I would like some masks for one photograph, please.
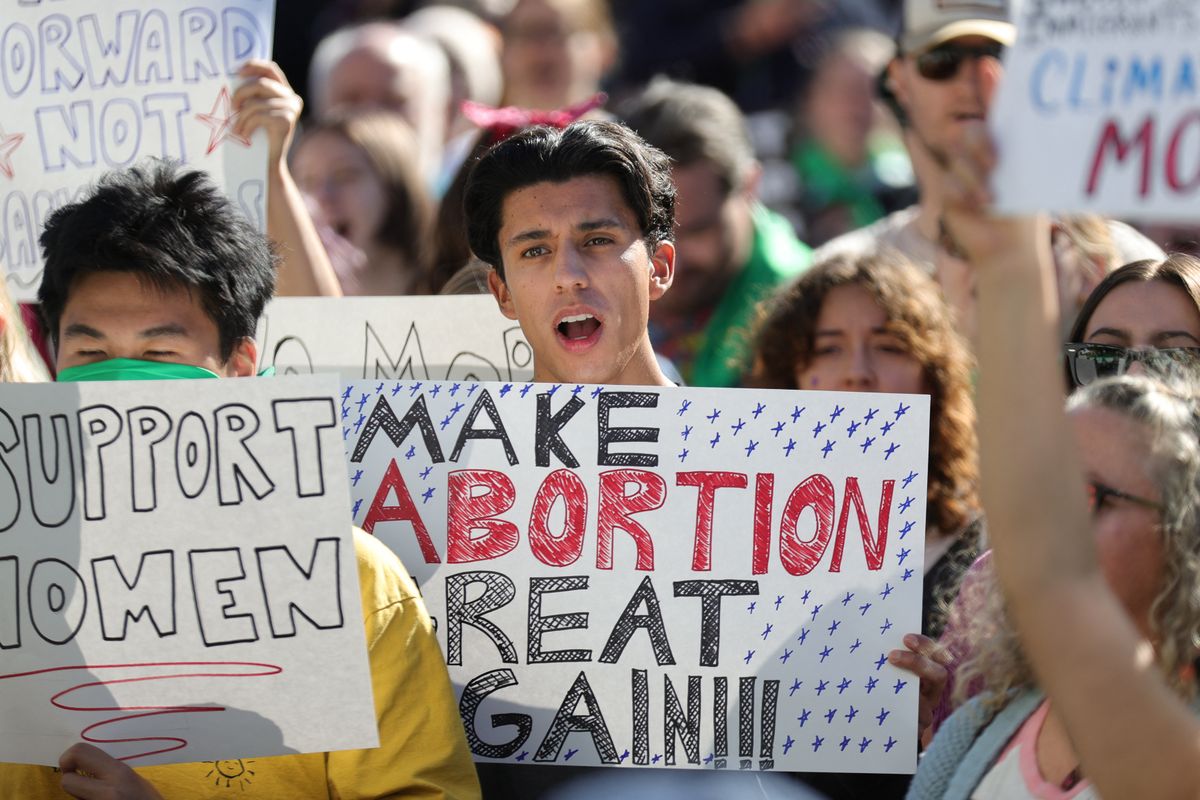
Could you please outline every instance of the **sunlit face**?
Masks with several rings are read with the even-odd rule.
[[[668,241],[650,253],[632,210],[627,206],[615,180],[606,176],[586,176],[559,183],[542,182],[509,193],[503,201],[499,244],[505,272],[504,281],[493,271],[488,281],[504,315],[519,321],[534,354],[534,379],[539,381],[607,384],[657,383],[661,380],[647,334],[648,303],[659,298],[670,285],[674,266],[674,249]]]
[[[299,188],[313,201],[317,211],[317,221],[327,225],[360,250],[366,251],[380,230],[387,207],[385,186],[363,151],[340,135],[330,131],[322,131],[306,137],[299,144],[292,158],[292,169]]]
[[[228,361],[221,358],[219,329],[204,309],[198,295],[183,288],[160,289],[141,280],[134,273],[102,271],[85,274],[72,283],[59,325],[57,370],[118,358],[136,359],[198,366],[227,377],[253,375],[256,361],[256,349],[252,340],[239,341]]]
[[[505,84],[506,103],[534,109],[556,109],[584,100],[596,91],[610,59],[607,46],[600,34],[582,27],[575,20],[578,3],[571,0],[519,0],[505,19],[503,29],[502,69]]]
[[[1093,528],[1100,563],[1107,582],[1142,633],[1149,637],[1150,608],[1162,585],[1163,547],[1160,530],[1161,512],[1121,498],[1111,498],[1097,508],[1093,518]],[[1148,466],[1151,462],[1148,432],[1124,415],[1105,408],[1083,408],[1070,413],[1070,419],[1086,479],[1155,502],[1162,501],[1159,489],[1151,479]]]
[[[1084,342],[1132,348],[1200,347],[1200,312],[1195,303],[1183,289],[1176,285],[1159,280],[1145,281],[1130,281],[1114,287],[1096,307],[1088,321],[1084,334]],[[1135,374],[1143,368],[1139,361],[1130,367],[1130,372]]]
[[[795,373],[798,389],[920,394],[928,391],[922,365],[899,338],[888,330],[886,313],[866,289],[857,285],[843,285],[830,290],[822,305],[815,329],[814,346],[810,363]]]
[[[867,157],[867,139],[876,121],[875,78],[862,61],[841,53],[834,53],[823,61],[808,93],[804,123],[815,139],[840,158],[846,166],[853,167],[861,165]]]

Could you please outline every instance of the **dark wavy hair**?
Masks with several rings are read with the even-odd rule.
[[[807,367],[813,356],[817,320],[829,291],[842,286],[859,286],[866,290],[885,312],[888,329],[921,364],[930,395],[930,457],[927,522],[944,535],[957,534],[979,514],[977,442],[972,387],[973,360],[965,343],[953,325],[952,314],[933,279],[900,255],[874,255],[855,258],[840,256],[819,262],[764,307],[755,339],[755,361],[751,384],[763,388],[797,389],[795,375]]]
[[[265,304],[275,292],[275,258],[269,243],[203,172],[183,169],[173,162],[153,160],[143,165],[107,173],[84,199],[57,209],[48,219],[40,239],[46,263],[38,295],[50,339],[57,345],[60,319],[73,283],[82,275],[98,272],[129,272],[157,287],[197,292],[202,306],[218,328],[221,358],[227,360],[239,340],[253,337]]]
[[[600,175],[615,179],[627,204],[637,219],[640,230],[651,251],[673,237],[676,191],[670,173],[670,161],[661,151],[648,144],[626,126],[606,121],[579,121],[561,129],[543,126],[528,128],[494,146],[475,163],[468,178],[463,203],[469,244],[476,256],[505,276],[498,242],[504,200],[514,191],[542,182],[565,182],[578,177]]]

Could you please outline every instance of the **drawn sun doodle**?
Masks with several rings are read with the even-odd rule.
[[[13,152],[20,146],[24,139],[24,134],[16,134],[6,135],[2,127],[0,129],[0,172],[6,177],[11,180],[14,176],[14,171],[11,160]]]
[[[212,111],[207,114],[197,114],[196,119],[212,128],[206,152],[209,156],[223,141],[231,139],[245,146],[250,146],[250,140],[234,131],[239,112],[233,110],[228,87],[222,87],[214,103]]]
[[[252,767],[256,762],[252,760],[222,760],[211,762],[213,768],[205,775],[214,779],[214,785],[218,787],[232,788],[235,784],[243,790],[252,783],[252,779],[255,773]]]

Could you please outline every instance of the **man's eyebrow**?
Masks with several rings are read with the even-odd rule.
[[[87,325],[80,323],[72,323],[63,330],[63,338],[83,337],[101,340],[105,338],[101,332]]]
[[[548,230],[542,229],[535,229],[520,232],[511,237],[506,244],[511,245],[523,242],[538,240],[546,238],[550,235]]]
[[[582,222],[577,226],[577,230],[584,232],[607,228],[622,228],[626,226],[616,217],[607,217],[594,220],[590,220]]]
[[[186,336],[188,332],[185,326],[178,323],[168,323],[142,330],[139,334],[139,338],[146,339],[173,336]]]

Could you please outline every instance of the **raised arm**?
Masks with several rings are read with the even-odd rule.
[[[948,229],[977,270],[978,306],[979,413],[982,495],[999,575],[1024,647],[1040,682],[1066,723],[1084,772],[1104,798],[1200,798],[1200,726],[1182,701],[1169,690],[1156,668],[1152,646],[1137,631],[1103,577],[1088,517],[1082,475],[1065,415],[1053,265],[1046,219],[1002,219],[988,216],[987,178],[995,162],[990,143],[981,125],[945,174]]]

